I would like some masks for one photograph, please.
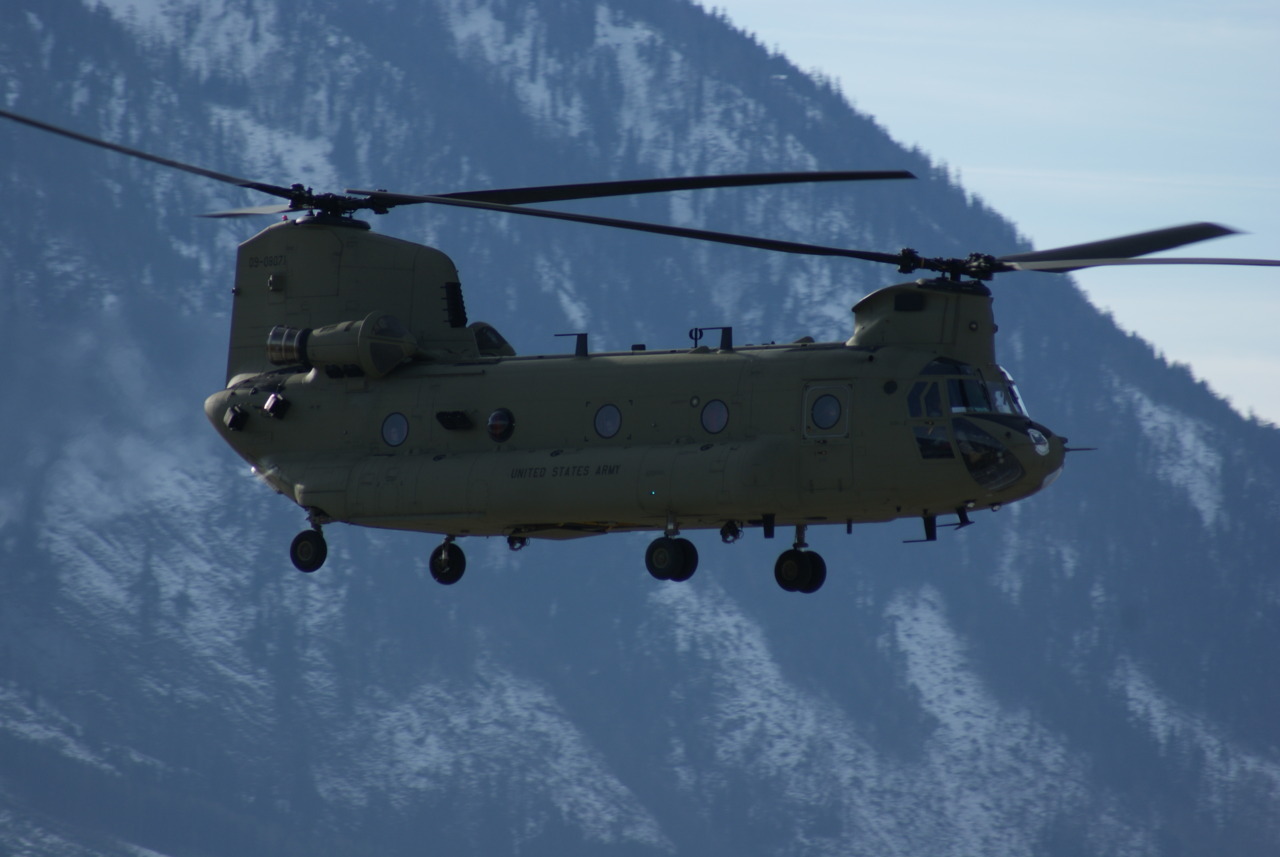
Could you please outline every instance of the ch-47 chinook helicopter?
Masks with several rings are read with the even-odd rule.
[[[777,527],[793,528],[794,540],[775,562],[775,579],[784,590],[814,593],[826,579],[825,561],[804,543],[807,526],[921,517],[926,541],[936,540],[939,516],[954,515],[963,527],[974,509],[996,509],[1047,487],[1063,468],[1066,439],[1028,417],[1009,375],[996,363],[991,293],[983,281],[1015,270],[1061,272],[1100,265],[1205,264],[1280,265],[1274,260],[1135,258],[1233,232],[1219,225],[1198,223],[1067,247],[1001,257],[927,258],[908,248],[890,255],[523,207],[532,203],[654,192],[804,182],[912,178],[905,172],[784,173],[670,178],[423,195],[349,189],[339,195],[252,181],[152,155],[1,110],[0,116],[110,150],[281,198],[286,202],[218,214],[293,214],[240,244],[236,269],[226,388],[208,397],[204,410],[216,430],[267,484],[305,510],[310,524],[293,541],[289,556],[299,571],[314,572],[327,559],[322,527],[333,522],[440,534],[428,566],[439,583],[455,584],[467,567],[460,536],[503,536],[514,551],[533,538],[559,539],[628,531],[657,531],[644,560],[657,579],[687,580],[697,568],[698,552],[681,530],[716,529],[727,544],[754,526],[773,539]],[[444,252],[375,233],[353,214],[418,203],[457,206],[622,228],[791,253],[849,257],[937,275],[880,289],[857,302],[849,341],[736,346],[730,328],[718,328],[718,345],[668,351],[590,352],[582,333],[572,354],[520,356],[491,325],[468,322],[456,268]]]

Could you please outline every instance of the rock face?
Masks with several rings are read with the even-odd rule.
[[[205,425],[200,403],[221,385],[234,248],[255,226],[188,215],[263,202],[240,191],[8,125],[0,126],[0,341],[5,369],[0,529],[0,852],[25,855],[382,854],[1269,854],[1280,850],[1280,582],[1280,430],[1241,419],[1200,384],[1091,308],[1066,278],[1030,275],[995,284],[999,350],[1038,418],[1098,451],[1073,455],[1058,485],[933,544],[904,545],[918,524],[810,531],[830,567],[826,588],[810,598],[781,593],[769,574],[777,548],[754,531],[732,548],[700,535],[702,568],[690,583],[658,583],[644,573],[642,536],[538,544],[513,555],[499,541],[470,543],[467,579],[438,588],[425,571],[430,538],[331,527],[329,564],[311,577],[292,571],[285,548],[303,516],[252,479]],[[446,0],[300,5],[272,0],[19,0],[0,23],[4,107],[171,157],[274,183],[434,192],[673,174],[795,169],[913,169],[921,182],[831,188],[741,189],[579,204],[582,211],[892,252],[906,244],[933,255],[1026,250],[1013,228],[821,83],[684,0]],[[861,263],[800,258],[474,212],[402,210],[373,224],[381,231],[443,247],[460,266],[471,316],[493,322],[522,353],[564,350],[552,333],[590,329],[593,348],[680,347],[689,326],[733,324],[739,342],[849,336],[851,303],[898,275]]]

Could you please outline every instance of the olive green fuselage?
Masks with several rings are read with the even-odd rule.
[[[697,351],[489,358],[461,364],[405,366],[386,379],[329,378],[317,369],[249,377],[208,399],[207,412],[229,442],[276,489],[325,517],[365,525],[460,535],[564,536],[617,530],[718,527],[728,522],[757,523],[772,515],[778,524],[882,521],[1007,503],[1035,492],[1062,466],[1061,441],[1041,453],[1027,433],[1028,419],[1012,414],[962,412],[961,404],[944,401],[947,377],[920,375],[931,356],[912,349],[864,349],[833,343]],[[1018,478],[980,482],[966,462],[965,438],[956,437],[955,418],[977,425],[1003,445],[1023,470]],[[936,383],[940,407],[911,406],[918,383]],[[500,410],[510,414],[510,437],[496,440],[487,420]],[[249,415],[240,430],[228,431],[220,416],[236,404]],[[273,393],[290,403],[284,417],[271,418],[262,407]]]

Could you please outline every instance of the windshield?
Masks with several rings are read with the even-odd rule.
[[[993,405],[997,413],[1021,415],[1027,415],[1013,383],[1009,381],[996,383],[990,385],[991,396]]]
[[[933,375],[952,376],[938,379],[923,379],[914,384],[907,397],[910,417],[934,417],[943,415],[942,388],[945,387],[949,414],[992,413],[1026,416],[1026,412],[1011,378],[1000,367],[980,373],[974,367],[944,358],[939,358],[927,365],[921,373],[925,376]]]
[[[982,381],[974,379],[952,379],[947,382],[951,413],[988,413],[993,410],[990,397],[986,387]]]

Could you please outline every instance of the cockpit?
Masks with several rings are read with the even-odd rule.
[[[944,392],[946,399],[946,414],[960,414],[965,413],[988,414],[992,413],[1026,417],[1026,413],[1013,382],[1006,373],[997,368],[998,378],[983,378],[976,367],[946,358],[936,358],[921,371],[921,379],[914,384],[907,397],[909,415],[913,418],[944,417]],[[932,380],[927,376],[946,376]]]
[[[1027,416],[1012,379],[997,366],[982,373],[974,366],[946,358],[938,358],[927,364],[907,394],[907,406],[918,451],[923,459],[961,459],[975,480],[989,491],[999,491],[1012,485],[1023,477],[1025,470],[1008,445],[1015,436],[1032,448],[1037,456],[1046,456],[1051,449],[1047,436]]]

